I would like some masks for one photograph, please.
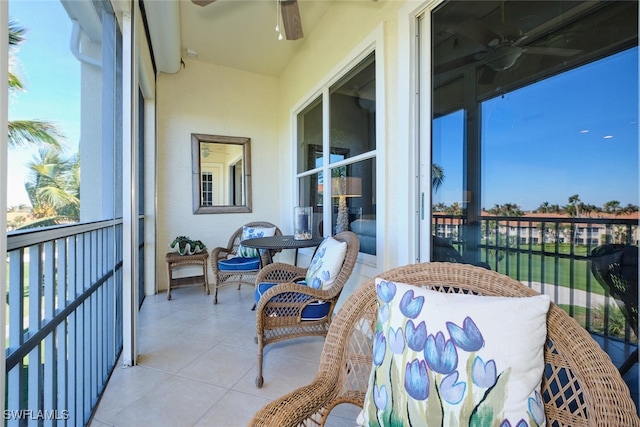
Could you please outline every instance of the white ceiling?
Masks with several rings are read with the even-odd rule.
[[[144,0],[152,43],[158,71],[172,73],[178,71],[180,58],[187,58],[187,49],[197,51],[197,60],[271,76],[279,76],[290,60],[295,52],[304,42],[304,38],[296,41],[278,40],[278,34],[275,30],[276,24],[276,0],[218,0],[204,7],[199,6],[188,0]],[[334,0],[298,0],[305,37],[310,34]],[[175,42],[175,37],[179,38],[179,54],[178,46]],[[175,20],[175,14],[179,14],[179,20]]]

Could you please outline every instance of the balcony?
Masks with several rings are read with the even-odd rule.
[[[256,357],[254,340],[255,314],[250,309],[253,303],[253,290],[228,288],[220,294],[220,304],[215,306],[199,287],[177,290],[169,302],[164,294],[147,297],[140,310],[140,355],[137,367],[123,368],[118,360],[123,344],[122,224],[119,220],[9,234],[8,238],[7,353],[7,408],[17,412],[5,423],[10,426],[23,425],[25,419],[38,411],[48,420],[65,420],[72,425],[127,425],[179,419],[189,425],[210,425],[217,422],[245,426],[254,412],[269,401],[311,380],[316,371],[323,339],[302,339],[275,344],[265,354],[265,387],[255,388]],[[637,347],[637,340],[628,324],[618,325],[615,303],[590,275],[587,257],[594,244],[560,243],[560,230],[576,228],[577,220],[562,220],[483,217],[478,256],[495,270],[505,273],[542,292],[546,293],[585,327],[618,365]],[[462,237],[466,226],[462,217],[438,217],[434,218],[434,230],[448,229],[453,242],[464,256],[473,256]],[[342,426],[358,412],[352,406],[338,409],[331,422]],[[638,363],[624,376],[638,405]],[[625,227],[630,237],[636,234],[637,222],[605,223],[594,219],[589,222],[604,227]],[[537,244],[530,238],[534,230],[556,230]]]

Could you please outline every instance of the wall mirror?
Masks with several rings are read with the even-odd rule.
[[[192,188],[193,210],[194,214],[237,213],[251,212],[251,173],[250,138],[213,135],[192,133],[191,137],[192,147]]]

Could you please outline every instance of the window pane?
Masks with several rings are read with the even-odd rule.
[[[55,2],[12,1],[8,2],[10,19],[14,24],[12,31],[20,35],[10,50],[10,71],[16,78],[10,86],[10,105],[8,116],[16,131],[9,139],[9,180],[15,184],[9,187],[8,206],[21,205],[24,214],[18,227],[43,226],[82,221],[86,222],[121,216],[122,172],[121,162],[122,156],[122,78],[121,39],[115,17],[108,1],[77,2],[73,1]]]
[[[375,57],[373,53],[357,66],[334,86],[331,89],[330,107],[331,127],[331,163],[374,150],[375,150],[376,136],[375,131],[376,105]]]
[[[203,172],[201,175],[201,206],[212,206],[214,197],[213,194],[214,183],[213,182],[213,174],[209,172]]]
[[[432,21],[433,173],[442,179],[440,188],[433,179],[433,229],[436,236],[449,238],[467,262],[488,261],[494,269],[510,274],[508,266],[513,261],[498,249],[502,244],[511,250],[519,244],[565,243],[580,246],[573,249],[575,253],[586,254],[594,247],[618,239],[622,243],[637,243],[638,177],[638,2],[610,2],[446,1],[433,12]],[[617,237],[606,219],[626,229]],[[593,219],[599,226],[574,222],[576,217]],[[495,215],[509,218],[510,222],[491,220]],[[542,215],[550,222],[540,227]],[[629,214],[626,224],[622,214]]]
[[[299,206],[311,206],[313,209],[313,218],[312,231],[314,236],[318,235],[323,236],[322,222],[323,208],[323,177],[321,173],[301,177],[298,181],[299,185]]]
[[[376,255],[376,176],[375,159],[368,159],[352,164],[332,169],[331,187],[332,207],[332,225],[335,233],[350,230],[356,233],[360,240],[360,252]]]
[[[637,102],[638,74],[638,54],[636,47],[486,101],[482,103],[482,169],[493,173],[482,175],[482,205],[488,209],[511,203],[528,212],[554,205],[571,216],[582,216],[604,211],[608,201],[617,200],[621,209],[628,204],[638,206],[638,106]],[[577,194],[580,200],[573,202],[568,199]]]
[[[298,149],[297,153],[298,159],[298,173],[309,171],[322,166],[323,145],[322,130],[322,101],[319,97],[300,113],[297,118],[297,127]]]
[[[325,116],[320,97],[297,116],[298,164],[297,177],[299,186],[298,205],[314,207],[314,232],[323,235],[334,234],[347,230],[355,231],[361,242],[360,252],[376,255],[376,183],[375,132],[376,109],[375,54],[372,54],[358,64],[332,87],[326,87],[323,94],[325,105],[329,104],[329,117]],[[322,123],[331,122],[330,142],[327,147],[327,138],[322,138]],[[325,202],[331,207],[323,213]],[[331,224],[324,224],[325,216]],[[340,166],[330,167],[339,162]],[[328,152],[328,159],[323,155]]]

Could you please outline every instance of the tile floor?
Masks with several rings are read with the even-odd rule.
[[[205,295],[200,287],[183,288],[172,291],[172,300],[168,302],[164,293],[145,298],[140,314],[141,333],[139,364],[127,369],[117,365],[91,422],[90,427],[119,426],[219,426],[223,427],[246,426],[257,411],[271,400],[311,381],[316,372],[324,339],[316,337],[296,339],[270,345],[265,349],[264,386],[258,390],[254,384],[256,368],[255,312],[250,310],[253,303],[253,289],[245,286],[239,291],[234,287],[223,288],[219,293],[219,305],[212,305],[212,296]],[[359,408],[347,405],[334,410],[329,426],[353,426]],[[638,404],[638,363],[624,376]],[[630,350],[607,348],[615,363],[617,353],[627,354]]]
[[[135,367],[123,368],[118,363],[89,425],[93,427],[116,426],[246,426],[256,412],[271,400],[310,382],[316,373],[324,339],[318,337],[300,338],[270,345],[265,348],[264,384],[261,389],[255,388],[256,359],[257,347],[255,343],[255,312],[250,310],[253,304],[253,288],[245,286],[239,291],[233,286],[219,290],[219,305],[213,305],[211,296],[205,295],[199,286],[172,290],[172,301],[167,301],[165,294],[146,297],[140,312],[141,337],[139,362]],[[330,426],[354,426],[358,409],[351,404],[334,410]]]

